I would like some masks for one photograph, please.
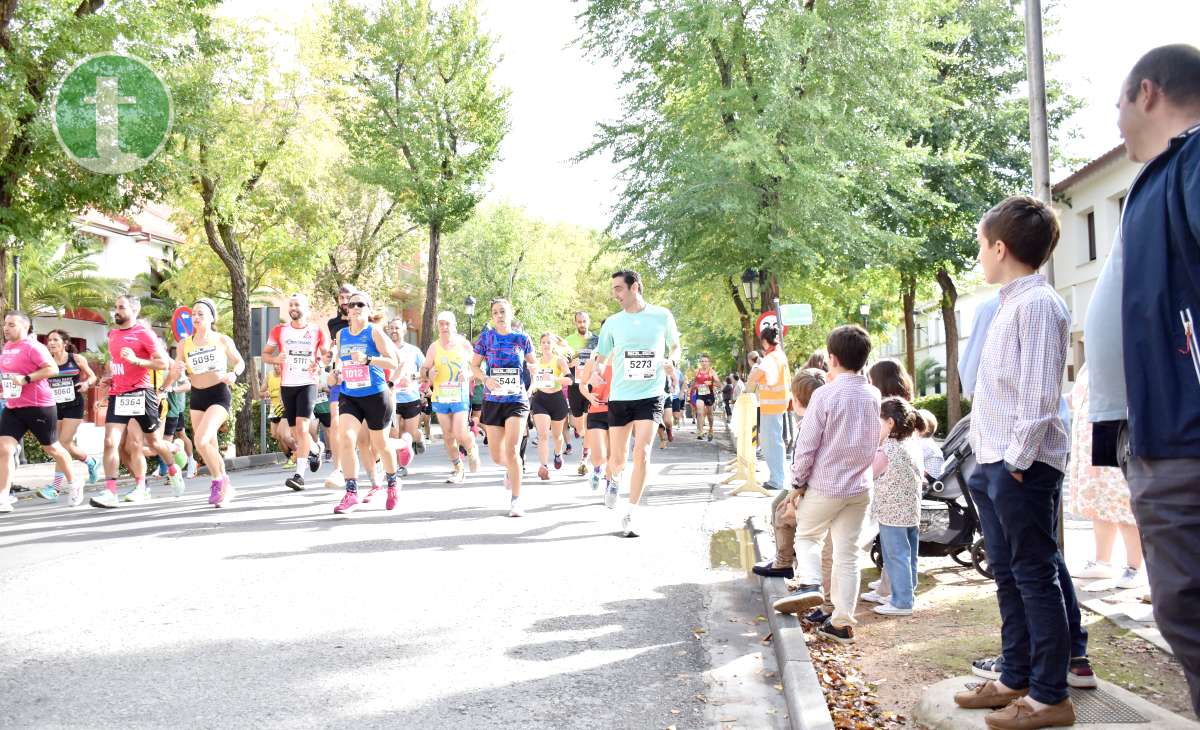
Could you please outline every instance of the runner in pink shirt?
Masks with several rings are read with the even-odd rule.
[[[136,321],[141,306],[139,300],[128,295],[121,295],[116,300],[113,313],[114,328],[108,334],[110,360],[107,380],[111,382],[105,426],[104,453],[105,489],[89,500],[92,507],[115,508],[121,503],[116,492],[116,477],[119,467],[121,438],[128,429],[131,455],[129,467],[135,479],[135,488],[125,496],[125,502],[145,502],[150,496],[146,483],[146,465],[142,447],[142,441],[168,465],[168,478],[175,496],[182,496],[184,489],[183,477],[175,464],[169,443],[157,434],[160,412],[158,393],[152,382],[151,371],[167,369],[170,362],[161,341],[153,331]]]
[[[83,491],[82,479],[77,479],[71,468],[71,456],[58,442],[57,408],[47,378],[57,374],[59,369],[44,346],[29,334],[30,320],[23,312],[10,312],[5,316],[3,326],[4,345],[0,358],[0,379],[5,406],[0,418],[0,512],[10,512],[14,510],[8,498],[11,488],[14,455],[26,432],[31,432],[42,446],[44,451],[53,458],[59,471],[66,475],[70,488],[70,504],[75,507],[82,503]]]

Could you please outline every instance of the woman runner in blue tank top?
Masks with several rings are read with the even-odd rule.
[[[387,430],[390,426],[394,410],[384,370],[397,367],[390,343],[383,330],[370,325],[371,299],[365,292],[353,292],[347,304],[349,326],[340,330],[337,335],[338,371],[331,376],[330,384],[340,383],[338,426],[340,433],[339,464],[345,476],[346,491],[342,500],[334,510],[334,514],[346,514],[355,510],[360,503],[357,491],[358,456],[356,450],[359,433],[365,423],[373,451],[380,457],[385,472],[387,488],[386,510],[394,509],[397,499],[398,485],[394,453],[387,445]],[[373,460],[366,468],[374,469]]]
[[[506,299],[494,299],[491,304],[492,329],[485,330],[475,345],[472,367],[474,377],[484,384],[487,390],[482,415],[492,459],[496,464],[506,468],[505,486],[511,491],[509,516],[522,517],[524,513],[520,500],[522,465],[519,450],[529,413],[529,395],[524,375],[536,362],[532,340],[525,333],[512,330],[513,309]],[[488,368],[486,375],[481,368],[485,362]]]

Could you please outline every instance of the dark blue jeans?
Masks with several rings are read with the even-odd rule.
[[[969,479],[968,485],[980,516],[989,564],[995,579],[1002,623],[1001,630],[1003,661],[1001,682],[1013,689],[1028,688],[1033,699],[1046,704],[1055,704],[1067,698],[1066,677],[1072,650],[1063,590],[1059,580],[1059,566],[1062,560],[1056,541],[1057,504],[1060,496],[1063,473],[1038,461],[1025,471],[1023,483],[1014,479],[1001,462],[978,466]]]

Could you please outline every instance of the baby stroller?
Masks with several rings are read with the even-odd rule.
[[[993,577],[989,569],[977,511],[967,487],[967,481],[976,466],[975,456],[968,442],[970,415],[957,422],[941,446],[945,460],[941,479],[928,479],[923,495],[919,531],[919,556],[936,557],[948,556],[963,567],[974,567],[980,574],[989,579]],[[871,558],[878,568],[883,566],[879,538],[871,546]]]

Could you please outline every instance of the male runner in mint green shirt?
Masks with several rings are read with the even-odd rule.
[[[605,320],[600,332],[595,356],[612,364],[612,381],[608,404],[609,432],[609,478],[605,492],[605,505],[611,509],[616,505],[620,475],[625,465],[628,441],[631,431],[634,439],[633,466],[629,484],[629,504],[622,521],[622,535],[635,538],[638,534],[634,527],[634,511],[643,491],[653,438],[662,417],[666,378],[673,373],[680,351],[680,336],[674,317],[668,309],[647,303],[643,297],[640,276],[634,271],[624,270],[612,274],[612,291],[623,310]],[[601,373],[603,368],[595,368],[594,373]]]

